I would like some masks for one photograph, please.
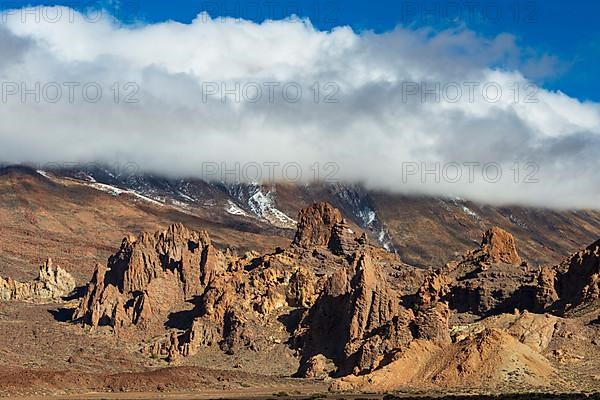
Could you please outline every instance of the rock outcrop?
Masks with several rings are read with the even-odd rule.
[[[9,278],[5,279],[0,276],[0,300],[10,301],[10,300],[40,303],[58,301],[63,297],[71,293],[75,288],[75,279],[67,272],[58,266],[54,266],[52,260],[48,259],[39,269],[38,277],[34,280],[30,282],[19,282]]]
[[[310,357],[302,366],[298,374],[298,376],[305,378],[320,379],[326,379],[334,372],[336,368],[334,363],[321,354],[317,354],[317,355]]]
[[[314,295],[310,273],[306,271],[289,264],[284,254],[276,254],[253,260],[242,258],[230,264],[226,272],[213,278],[199,298],[198,313],[194,320],[190,329],[181,337],[180,343],[182,354],[194,355],[201,347],[218,345],[226,353],[232,354],[242,349],[261,350],[271,341],[268,332],[260,327],[272,318],[276,319],[280,312],[292,305],[310,304]]]
[[[550,311],[557,303],[559,299],[559,295],[556,288],[557,282],[557,267],[545,266],[540,269],[534,289],[535,297],[535,304],[531,311],[540,312]]]
[[[600,309],[600,240],[582,250],[574,253],[561,264],[553,266],[542,266],[530,288],[534,304],[531,310],[537,312],[550,312],[560,316],[575,313],[583,315],[588,314],[594,317]]]
[[[556,306],[563,312],[583,308],[589,305],[593,305],[600,302],[600,241],[597,241],[585,249],[574,254],[562,265],[557,268],[558,272],[555,279],[555,287],[558,298]],[[562,270],[566,272],[559,272]]]
[[[485,255],[485,261],[492,263],[503,263],[515,265],[521,264],[522,260],[517,251],[514,237],[509,233],[498,227],[494,227],[483,234],[481,245],[481,250]]]
[[[545,299],[549,302],[561,293],[556,270],[534,271],[519,257],[513,236],[497,227],[484,234],[480,247],[465,254],[462,259],[437,270],[410,271],[395,256],[369,245],[365,235],[354,231],[338,210],[325,203],[318,203],[300,212],[298,230],[290,246],[265,255],[249,253],[242,256],[216,250],[205,232],[192,232],[180,225],[173,225],[166,231],[124,240],[119,251],[111,257],[107,266],[98,266],[74,318],[94,326],[107,325],[120,332],[134,327],[152,340],[144,346],[147,352],[172,364],[205,351],[220,351],[243,358],[250,352],[282,352],[295,362],[289,367],[297,376],[311,378],[350,377],[340,383],[379,388],[387,386],[370,385],[391,372],[399,380],[451,384],[503,374],[498,365],[507,365],[517,374],[528,368],[537,376],[551,376],[554,372],[541,353],[548,349],[559,324],[557,317],[514,312],[514,308],[527,310]],[[572,268],[587,278],[571,296],[583,299],[594,298],[598,265],[592,260],[599,254],[596,247],[571,260]],[[458,315],[466,316],[459,326],[451,326]],[[565,271],[565,282],[576,279]]]
[[[108,267],[98,264],[79,308],[74,312],[74,318],[94,326],[105,325],[118,329],[134,326],[144,329],[162,326],[168,315],[176,306],[202,293],[203,289],[213,276],[223,269],[224,257],[212,244],[207,232],[193,232],[176,223],[164,231],[153,235],[143,234],[137,238],[131,237],[124,239],[118,252],[109,259]]]
[[[437,303],[430,308],[420,311],[416,316],[415,321],[412,322],[412,329],[414,333],[414,338],[427,340],[439,344],[449,344],[451,341],[449,327],[449,321],[450,311],[448,305],[445,303]]]
[[[447,300],[448,296],[450,293],[450,284],[452,283],[452,279],[442,270],[437,270],[426,276],[423,284],[417,292],[417,305],[422,308],[428,308],[433,306],[437,303],[441,301]]]
[[[334,225],[331,232],[331,236],[329,240],[328,247],[330,251],[337,255],[353,256],[356,251],[368,244],[366,234],[357,235],[350,227],[344,218],[342,221]]]
[[[467,252],[459,262],[449,263],[443,273],[447,275],[453,282],[446,297],[452,309],[462,312],[468,312],[478,315],[484,316],[506,312],[512,312],[515,308],[522,309],[534,309],[536,305],[536,293],[535,282],[538,276],[538,272],[532,269],[519,257],[515,244],[515,240],[511,234],[499,228],[495,227],[483,234],[483,238],[480,247],[472,251]]]
[[[317,354],[322,354],[331,359],[343,370],[354,368],[357,354],[367,335],[392,319],[398,312],[399,299],[389,287],[379,267],[374,264],[368,252],[357,253],[352,263],[348,266],[337,270],[330,276],[314,306],[308,312],[297,335],[302,345],[305,358],[309,358]]]
[[[400,290],[392,286],[381,263],[382,253],[368,244],[364,234],[354,232],[338,210],[325,203],[318,203],[300,212],[298,230],[291,246],[263,256],[248,254],[241,257],[215,250],[206,232],[192,232],[180,225],[173,225],[166,231],[124,240],[119,251],[109,259],[108,266],[98,265],[74,318],[93,326],[108,325],[119,331],[134,327],[146,335],[164,334],[148,346],[148,352],[175,364],[182,357],[192,356],[204,348],[217,347],[229,355],[244,351],[259,351],[288,342],[302,355],[297,374],[304,376],[321,377],[334,371],[337,375],[369,373],[390,361],[398,350],[417,339],[443,345],[450,342],[448,321],[450,312],[446,303],[451,279],[440,272],[428,277],[417,294],[417,308],[413,310],[402,307]],[[274,329],[272,321],[281,321],[285,329]]]
[[[299,212],[297,230],[293,244],[304,248],[309,248],[321,246],[326,246],[329,244],[334,226],[342,222],[342,216],[339,210],[327,203],[316,203]]]
[[[297,339],[301,344],[305,361],[301,365],[300,373],[308,368],[304,365],[316,355],[321,354],[334,361],[337,368],[336,375],[342,376],[351,373],[356,375],[367,374],[388,363],[400,349],[416,340],[425,340],[442,345],[450,343],[449,317],[450,311],[446,303],[440,301],[448,282],[444,276],[438,275],[425,282],[418,295],[428,299],[418,301],[419,306],[415,311],[402,307],[399,293],[388,284],[383,269],[373,260],[373,256],[366,249],[358,253],[348,267],[339,269],[330,276],[314,307],[308,310],[297,333]],[[424,296],[434,290],[437,295]]]

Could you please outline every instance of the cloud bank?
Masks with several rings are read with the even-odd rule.
[[[135,162],[141,170],[173,176],[203,176],[207,164],[296,163],[301,166],[302,181],[313,179],[316,162],[323,178],[332,172],[335,180],[364,184],[371,188],[399,192],[463,197],[494,204],[519,204],[561,208],[597,208],[600,191],[600,105],[531,86],[523,72],[545,60],[524,59],[512,35],[504,34],[489,40],[465,28],[437,32],[399,27],[385,34],[357,33],[344,26],[325,33],[314,28],[308,20],[269,21],[259,24],[248,21],[198,16],[190,25],[173,22],[124,26],[106,17],[92,24],[72,9],[55,8],[64,17],[55,22],[26,20],[15,10],[3,12],[0,27],[0,80],[2,84],[0,111],[0,160],[6,162],[77,162]]]

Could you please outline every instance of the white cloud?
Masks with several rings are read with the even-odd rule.
[[[489,40],[465,29],[437,32],[399,28],[385,34],[357,33],[344,26],[329,32],[318,31],[309,22],[279,21],[262,23],[208,18],[201,14],[190,25],[172,22],[124,27],[106,18],[91,24],[71,10],[60,8],[62,15],[76,15],[74,22],[65,17],[56,23],[22,22],[20,13],[6,12],[0,30],[0,76],[5,93],[9,82],[25,83],[29,89],[52,82],[79,82],[73,103],[68,101],[66,87],[58,103],[36,102],[30,93],[22,103],[19,93],[7,96],[0,108],[0,159],[10,162],[70,162],[74,161],[135,162],[144,170],[176,175],[201,175],[203,162],[299,162],[307,179],[310,165],[332,161],[340,167],[335,178],[363,183],[378,189],[459,196],[492,203],[513,203],[555,207],[596,207],[599,194],[600,106],[542,89],[534,96],[538,103],[523,103],[533,92],[515,60],[523,55],[512,36],[504,34]],[[261,101],[235,103],[230,95],[224,104],[218,94],[203,99],[202,91],[208,82],[245,85],[255,82],[264,90]],[[266,82],[297,83],[304,92],[298,103],[285,102],[278,87],[274,101],[269,103]],[[423,103],[419,94],[405,96],[410,82],[449,85],[439,103],[429,94]],[[504,172],[500,181],[491,184],[492,170],[485,181],[478,167],[471,183],[467,162],[498,163]],[[97,104],[82,100],[81,86],[94,81],[103,89],[102,98]],[[323,87],[329,81],[340,87],[334,104],[314,103],[313,83],[320,82],[320,101],[336,87]],[[496,103],[483,100],[480,88],[493,81],[502,88],[502,98]],[[430,173],[422,184],[421,174],[406,175],[416,164],[420,170],[424,162],[430,168],[439,163],[440,183]],[[127,81],[139,85],[138,104],[123,104]],[[453,162],[462,166],[463,177],[456,184],[448,181],[455,176]],[[473,103],[469,101],[468,82],[478,82]],[[119,102],[115,104],[110,86],[120,82]],[[456,84],[463,92],[459,102],[451,103]],[[522,183],[531,171],[539,183]],[[500,64],[517,65],[509,71],[493,68]],[[515,183],[514,162],[519,162],[519,183]],[[536,60],[524,60],[523,65],[535,65]]]

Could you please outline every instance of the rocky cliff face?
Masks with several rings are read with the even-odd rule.
[[[586,308],[590,311],[598,309],[600,298],[600,241],[597,241],[585,249],[574,254],[562,264],[552,269],[546,270],[545,283],[545,293],[550,301],[545,301],[549,304],[552,299],[555,302],[549,307],[560,312],[567,312],[579,310],[584,312]]]
[[[71,293],[75,288],[75,281],[71,275],[63,269],[58,266],[54,266],[52,260],[48,259],[39,269],[38,277],[34,281],[28,282],[19,282],[9,278],[5,279],[0,276],[0,300],[8,301],[12,300],[17,301],[24,301],[38,303],[57,301]]]
[[[321,354],[332,360],[344,370],[352,369],[364,340],[370,333],[379,328],[398,314],[399,298],[389,287],[379,266],[375,265],[369,252],[364,251],[356,254],[350,265],[337,270],[330,276],[314,306],[307,313],[299,329],[296,333],[297,339],[301,341],[305,359]]]

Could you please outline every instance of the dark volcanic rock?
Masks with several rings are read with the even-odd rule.
[[[600,300],[600,241],[597,241],[585,249],[574,254],[564,263],[556,268],[557,272],[555,278],[555,287],[558,298],[558,304],[555,305],[562,311],[566,311],[596,304]],[[547,280],[551,280],[552,273],[548,272]],[[550,296],[555,295],[549,287]]]
[[[535,285],[538,275],[538,271],[530,268],[518,255],[513,236],[509,233],[499,228],[494,227],[483,234],[483,238],[479,248],[466,253],[460,261],[449,263],[440,274],[447,277],[434,277],[428,278],[429,290],[421,296],[427,301],[427,296],[433,296],[435,300],[447,300],[451,309],[462,313],[467,312],[483,316],[505,312],[511,312],[515,309],[534,309],[536,305],[536,290]]]

